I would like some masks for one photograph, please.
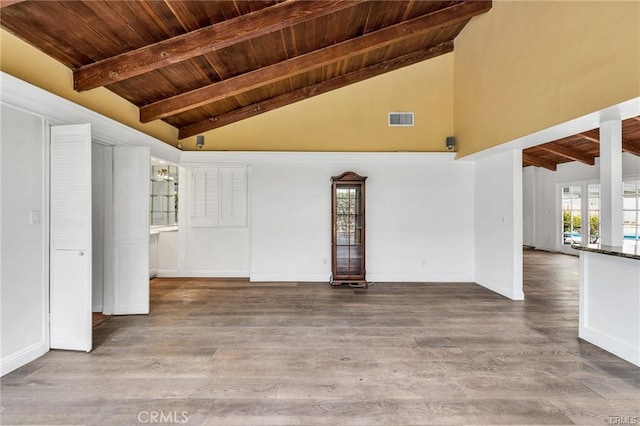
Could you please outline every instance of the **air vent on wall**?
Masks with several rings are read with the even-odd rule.
[[[414,112],[388,112],[388,126],[414,126]]]

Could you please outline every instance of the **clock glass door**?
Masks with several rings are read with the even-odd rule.
[[[362,219],[360,209],[360,201],[361,197],[360,186],[345,185],[341,185],[336,188],[337,212],[336,217],[337,271],[337,275],[346,277],[362,275]]]

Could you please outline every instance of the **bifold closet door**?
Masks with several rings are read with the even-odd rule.
[[[50,137],[50,235],[51,239],[50,262],[50,348],[57,349],[88,351],[92,350],[92,264],[91,155],[91,128],[89,124],[77,125],[51,126]]]
[[[113,313],[117,315],[130,314],[149,314],[149,221],[150,211],[149,206],[150,190],[149,186],[150,172],[150,149],[146,147],[124,146],[115,146],[113,153],[113,176],[114,260],[114,285],[113,292],[114,308]]]

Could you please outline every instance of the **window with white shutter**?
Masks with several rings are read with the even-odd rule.
[[[247,227],[247,167],[235,166],[233,167],[218,167],[194,168],[192,172],[193,203],[192,207],[191,222],[191,227]]]
[[[242,227],[246,226],[247,210],[247,187],[246,168],[242,167],[222,167],[220,170],[220,205],[219,226],[224,227]]]

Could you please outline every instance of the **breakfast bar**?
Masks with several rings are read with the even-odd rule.
[[[640,245],[609,246],[597,244],[582,245],[576,244],[571,246],[580,252],[579,324],[579,337],[616,355],[640,367]]]

